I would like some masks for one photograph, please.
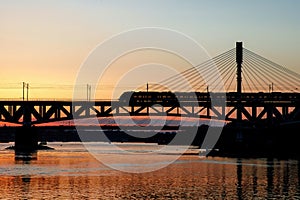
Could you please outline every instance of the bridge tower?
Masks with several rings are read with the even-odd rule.
[[[236,54],[237,72],[237,94],[238,100],[237,117],[237,121],[240,122],[242,121],[242,117],[241,106],[241,102],[242,84],[242,72],[243,54],[243,43],[241,42],[236,42]]]

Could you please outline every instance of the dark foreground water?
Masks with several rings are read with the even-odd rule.
[[[158,170],[146,173],[128,173],[119,171],[102,164],[92,156],[78,143],[49,143],[57,149],[53,151],[39,151],[37,161],[15,161],[13,151],[0,150],[0,199],[172,199],[296,199],[300,199],[299,177],[300,179],[299,160],[285,160],[214,158],[201,158],[196,155],[184,155],[168,166]],[[94,144],[104,151],[98,153],[107,154],[111,159],[111,166],[131,167],[129,163],[124,163],[114,156],[119,152],[109,152],[105,145]],[[123,147],[135,152],[158,148],[158,145],[144,144],[122,144]],[[0,144],[0,148],[2,149],[9,144]],[[130,155],[131,159],[139,159],[134,155]],[[124,158],[130,156],[123,154]]]

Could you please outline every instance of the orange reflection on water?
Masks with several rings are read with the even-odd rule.
[[[63,152],[55,151],[44,152],[42,151],[38,153],[38,160],[25,163],[15,162],[12,152],[5,152],[0,154],[0,188],[1,198],[14,199],[51,199],[55,198],[64,199],[142,199],[172,198],[177,199],[188,199],[209,198],[218,199],[222,198],[229,199],[246,199],[258,197],[265,198],[286,198],[299,197],[299,165],[298,161],[285,161],[256,159],[248,160],[242,159],[218,158],[211,158],[201,159],[197,156],[186,155],[182,156],[179,160],[165,168],[153,172],[136,174],[120,172],[109,168],[99,162],[86,152]]]

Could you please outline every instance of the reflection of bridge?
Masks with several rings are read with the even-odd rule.
[[[128,102],[120,100],[112,101],[42,101],[0,101],[0,121],[21,124],[35,124],[74,119],[94,117],[103,117],[115,115],[178,115],[192,117],[219,119],[224,119],[230,121],[240,121],[244,119],[252,123],[255,123],[265,119],[270,122],[280,122],[293,121],[300,118],[300,93],[295,93],[295,89],[300,88],[300,75],[274,63],[246,49],[243,50],[242,43],[237,43],[237,48],[228,51],[200,65],[185,71],[181,75],[194,84],[198,91],[209,90],[204,92],[197,93],[197,97],[193,101],[186,99],[180,100],[180,104],[168,100],[161,102],[148,99],[155,92],[149,92],[139,93],[147,96],[147,101],[142,99],[141,100]],[[171,84],[179,91],[184,84],[181,84],[175,76],[161,82],[161,86],[165,83]],[[205,84],[205,80],[199,80],[195,73],[196,68],[200,73],[206,73],[211,83],[209,87]],[[211,65],[215,65],[218,69],[223,81],[216,77]],[[227,93],[220,93],[217,89],[219,84],[224,84]],[[151,87],[151,91],[161,91],[160,86]],[[236,51],[236,58],[233,57]]]

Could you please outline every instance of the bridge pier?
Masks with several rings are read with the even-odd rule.
[[[15,134],[15,160],[28,160],[37,159],[38,138],[38,136],[36,128],[31,126],[23,126],[17,128]]]
[[[30,108],[23,105],[23,126],[19,127],[16,129],[15,138],[15,160],[28,160],[37,159],[38,139],[37,131],[35,127],[31,125],[32,118],[31,115]]]

